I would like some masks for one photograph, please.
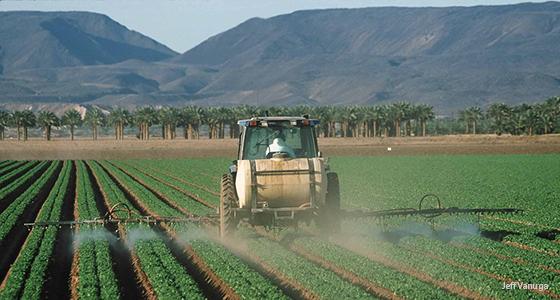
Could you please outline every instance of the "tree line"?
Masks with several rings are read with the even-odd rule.
[[[239,135],[237,120],[267,114],[271,116],[299,116],[307,114],[322,121],[316,131],[320,137],[363,137],[426,136],[432,127],[433,134],[441,134],[437,124],[433,124],[436,117],[432,106],[421,104],[416,105],[406,102],[397,102],[392,104],[371,106],[321,106],[259,107],[246,105],[230,107],[202,107],[196,106],[156,108],[152,106],[140,107],[133,112],[119,107],[106,112],[96,107],[89,107],[83,116],[79,111],[72,109],[67,111],[60,117],[50,111],[45,110],[35,113],[30,110],[12,111],[0,111],[0,140],[4,140],[6,128],[16,128],[17,140],[28,140],[28,128],[41,128],[45,139],[51,140],[53,127],[66,127],[73,141],[75,128],[88,127],[94,140],[98,138],[100,128],[112,127],[115,139],[122,140],[126,128],[137,128],[136,135],[139,140],[150,140],[150,129],[157,124],[161,129],[161,138],[166,139],[175,139],[179,131],[184,139],[199,139],[204,126],[207,137],[211,139],[228,137],[233,138]],[[522,104],[514,106],[498,103],[490,105],[486,111],[476,105],[460,111],[457,118],[441,118],[453,128],[445,133],[456,133],[457,126],[462,126],[466,134],[489,133],[522,135],[545,134],[560,131],[560,97],[554,97],[537,104]]]

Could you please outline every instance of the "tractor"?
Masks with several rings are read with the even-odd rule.
[[[229,172],[222,176],[219,212],[219,229],[221,237],[231,235],[241,221],[247,221],[250,225],[278,228],[289,226],[296,226],[301,222],[309,223],[314,222],[322,231],[329,232],[337,230],[339,224],[340,200],[338,175],[329,169],[327,161],[319,151],[315,127],[319,125],[319,120],[302,117],[256,117],[238,121],[241,130],[238,147],[238,157],[229,168]]]

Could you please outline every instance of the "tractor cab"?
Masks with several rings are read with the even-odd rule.
[[[318,150],[314,127],[319,124],[318,120],[301,117],[259,117],[237,122],[242,128],[239,147],[238,160],[245,160],[268,159],[275,157],[290,158],[313,158],[321,156]]]

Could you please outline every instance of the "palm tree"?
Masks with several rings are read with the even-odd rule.
[[[204,115],[204,111],[202,108],[195,106],[187,106],[182,109],[182,121],[184,128],[184,139],[199,139],[199,128],[201,124]]]
[[[115,140],[124,140],[124,128],[132,122],[132,117],[129,111],[125,109],[121,108],[116,108],[110,112],[108,118],[108,122],[114,127],[115,131]]]
[[[557,128],[560,127],[560,97],[554,97],[547,99],[545,102],[550,109],[551,109],[552,117],[552,126]],[[551,132],[555,130],[555,128],[551,128]]]
[[[543,129],[543,133],[546,134],[550,133],[552,128],[554,125],[555,118],[554,107],[549,104],[551,103],[545,102],[544,103],[540,103],[536,105],[535,106],[536,114],[538,118],[539,122]]]
[[[422,136],[426,136],[426,125],[428,120],[432,120],[436,117],[433,111],[433,106],[430,106],[425,104],[421,104],[417,106],[416,107],[416,117],[419,122],[421,126],[422,132]]]
[[[243,118],[242,111],[240,106],[236,106],[231,108],[230,109],[230,116],[228,120],[230,138],[236,138],[238,137],[240,133],[240,129],[238,123],[237,125],[237,121]]]
[[[470,124],[468,112],[467,110],[460,110],[459,112],[459,116],[458,121],[459,121],[465,124],[465,134],[468,134],[469,132],[469,128]]]
[[[82,118],[80,112],[74,109],[73,109],[66,111],[62,118],[62,124],[65,125],[69,126],[70,130],[71,138],[71,140],[74,140],[74,129],[82,124]]]
[[[417,114],[416,107],[408,103],[408,107],[406,107],[404,116],[403,121],[405,121],[405,136],[412,136],[412,121],[417,119]],[[417,126],[416,123],[415,126]]]
[[[355,114],[356,118],[355,123],[355,137],[366,137],[368,133],[368,129],[367,125],[368,121],[367,109],[365,107],[361,106],[355,106]]]
[[[177,108],[169,107],[165,107],[159,110],[159,117],[162,127],[162,135],[163,139],[174,139],[176,134],[176,128],[181,120],[181,112]]]
[[[98,127],[103,126],[105,123],[106,119],[105,115],[100,109],[93,107],[88,109],[87,109],[84,120],[91,128],[92,130],[92,136],[93,140],[97,140],[98,134]]]
[[[153,107],[149,106],[147,107],[143,107],[137,110],[134,115],[134,119],[135,123],[139,128],[139,136],[141,140],[148,140],[150,136],[149,131],[150,127],[158,122],[158,113]]]
[[[535,130],[539,123],[539,117],[537,112],[535,106],[527,105],[525,110],[521,113],[523,113],[523,117],[522,117],[524,124],[523,124],[525,129],[526,129],[528,135],[532,136]]]
[[[370,136],[375,138],[378,134],[378,129],[380,126],[381,122],[383,118],[383,108],[379,106],[375,106],[371,108],[370,109],[368,113],[371,124]]]
[[[23,140],[27,142],[28,136],[28,127],[34,127],[36,123],[36,116],[32,111],[28,110],[24,110],[22,111],[15,111],[13,114],[12,121],[17,128],[17,132],[18,140],[21,140],[23,134]]]
[[[390,106],[392,113],[391,112],[395,126],[395,136],[399,137],[400,135],[401,137],[401,123],[406,117],[406,115],[410,108],[410,104],[405,102],[398,102],[394,103]]]
[[[6,111],[0,110],[0,140],[4,140],[5,136],[5,128],[8,127],[11,122],[12,115],[8,112]]]
[[[466,109],[466,114],[467,120],[471,125],[473,135],[474,134],[476,134],[476,130],[477,124],[480,119],[482,119],[483,114],[481,108],[477,106],[473,106]]]
[[[52,126],[59,126],[60,122],[60,120],[53,112],[49,111],[40,111],[38,114],[37,121],[42,128],[43,128],[44,136],[47,141],[51,141],[51,130]]]
[[[501,103],[493,103],[489,108],[487,114],[489,118],[493,121],[493,127],[496,134],[500,135],[505,132],[506,132],[510,129],[511,117],[512,112],[510,107],[505,104]]]
[[[384,105],[379,108],[379,118],[380,130],[382,127],[383,131],[383,137],[388,137],[392,125],[393,126],[394,125],[393,118],[392,114],[393,112],[390,106],[386,105]]]
[[[219,122],[220,122],[218,114],[218,108],[214,107],[209,107],[204,110],[203,117],[203,121],[207,126],[208,124],[208,139],[217,138],[217,130]]]

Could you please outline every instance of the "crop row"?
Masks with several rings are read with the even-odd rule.
[[[181,188],[191,193],[195,196],[203,199],[214,206],[219,206],[219,191],[218,182],[201,175],[197,176],[190,174],[187,176],[181,166],[170,165],[163,167],[157,165],[150,161],[142,160],[144,161],[126,161],[127,164],[140,169],[148,170],[154,176],[168,183]],[[198,170],[192,170],[191,173],[196,173]]]
[[[33,168],[17,178],[14,179],[10,177],[10,184],[0,189],[0,201],[7,201],[6,196],[13,192],[21,186],[41,170],[48,162],[43,161],[42,163],[36,164],[32,162],[24,165],[17,169],[26,169],[29,167],[34,166]],[[6,176],[11,174],[12,172],[8,173],[10,174],[6,174]],[[23,170],[16,172],[17,174]]]
[[[198,288],[194,280],[187,273],[184,269],[174,258],[162,239],[150,228],[146,226],[134,225],[125,226],[125,238],[128,244],[132,249],[138,260],[143,273],[147,278],[150,286],[155,294],[158,298],[173,299],[185,298],[188,299],[202,298],[202,293]],[[89,164],[98,182],[106,202],[110,205],[114,205],[120,203],[126,203],[136,215],[141,213],[129,202],[125,195],[102,167],[97,162],[90,162]],[[119,217],[127,217],[126,213],[119,211]]]
[[[57,226],[50,226],[46,227],[34,227],[27,239],[27,240],[16,261],[12,266],[5,287],[0,294],[0,298],[5,299],[13,299],[17,298],[28,299],[40,299],[50,257],[52,255],[58,230]],[[72,169],[72,162],[65,162],[61,172],[43,205],[35,221],[56,221],[60,220],[61,212]],[[54,170],[57,163],[53,163],[50,170]],[[39,180],[36,184],[41,184],[41,178]]]
[[[376,232],[377,228],[367,221],[358,222],[354,221],[347,224],[358,234],[374,236],[378,247],[387,244],[386,240],[392,240],[397,246],[415,250],[416,255],[430,255],[426,253],[433,246],[431,255],[441,259],[440,261],[460,268],[467,272],[477,272],[488,277],[501,278],[505,280],[513,280],[542,278],[545,282],[552,276],[557,276],[558,269],[556,260],[560,259],[553,250],[557,244],[548,240],[525,234],[518,235],[514,234],[506,235],[503,242],[495,241],[486,238],[480,237],[479,228],[469,223],[452,223],[448,224],[436,222],[432,227],[419,223],[409,222],[386,227],[384,232]],[[504,228],[494,224],[483,224],[484,228],[492,235],[492,228],[497,235],[501,234]],[[462,256],[461,262],[456,260]],[[400,221],[393,221],[397,224]],[[443,241],[452,241],[448,243]]]
[[[537,236],[538,232],[543,230],[538,228],[530,227],[520,224],[513,223],[501,220],[488,220],[484,222],[484,229],[497,232],[504,231],[514,232],[504,237],[504,243],[513,243],[526,245],[538,252],[548,253],[552,256],[560,257],[560,244],[556,242]]]
[[[486,297],[511,298],[513,294],[525,297],[534,297],[539,296],[526,290],[518,290],[512,291],[502,289],[503,285],[503,278],[496,278],[480,272],[473,271],[475,266],[471,269],[465,268],[465,265],[460,262],[455,261],[454,257],[441,255],[437,252],[435,255],[430,252],[419,251],[412,247],[404,247],[391,243],[376,239],[362,239],[356,242],[359,247],[359,253],[367,255],[370,253],[380,253],[387,258],[401,263],[411,268],[427,274],[432,277],[443,282],[449,282],[461,286],[478,293]]]
[[[13,161],[7,160],[4,160],[0,161],[0,168],[2,168],[7,165],[11,164]]]
[[[189,242],[196,253],[200,255],[208,266],[217,275],[222,278],[241,296],[246,299],[288,299],[277,287],[273,285],[266,279],[252,269],[222,246],[214,242],[201,239],[193,239],[189,236],[190,240]]]
[[[281,273],[285,277],[300,284],[306,289],[320,298],[329,299],[370,299],[374,297],[361,288],[341,278],[333,272],[316,265],[308,260],[299,256],[293,252],[285,248],[279,243],[270,239],[256,236],[249,229],[240,229],[238,237],[245,243],[242,247],[246,249],[247,255],[255,257],[264,262]]]
[[[224,173],[224,172],[232,161],[225,159],[191,159],[187,160],[146,160],[136,161],[140,164],[149,166],[155,169],[167,170],[172,173],[186,179],[188,181],[205,187],[215,192],[219,192],[220,174]]]
[[[417,299],[436,299],[457,298],[452,295],[435,286],[403,273],[379,263],[330,243],[314,238],[307,237],[297,239],[293,242],[296,246],[301,247],[307,251],[324,259],[340,268],[348,270],[359,276],[388,289],[395,292],[396,295],[404,298]]]
[[[29,161],[6,161],[10,163],[4,164],[0,168],[0,178],[4,178],[4,175],[16,169],[25,164],[29,163]],[[6,182],[2,179],[0,179],[0,182]]]
[[[47,170],[24,192],[15,199],[0,215],[0,241],[4,242],[6,237],[16,224],[18,220],[25,210],[33,201],[43,187],[53,175],[61,163],[57,161],[52,163],[51,163]],[[31,172],[39,170],[34,168]],[[49,163],[45,162],[43,163],[47,164]]]
[[[470,220],[457,221],[458,217],[453,220],[449,217],[440,217],[433,221],[432,227],[426,224],[406,222],[404,226],[401,220],[392,221],[390,225],[385,225],[385,230],[395,233],[421,235],[442,240],[453,240],[458,246],[464,240],[471,240],[470,246],[479,248],[483,251],[489,251],[500,250],[494,256],[504,255],[513,260],[527,261],[546,269],[548,264],[554,266],[556,261],[560,259],[560,243],[536,236],[539,232],[543,230],[542,226],[531,227],[523,224],[513,223],[504,218],[487,217],[482,219],[478,224]],[[360,227],[372,231],[376,229],[364,221]],[[357,222],[350,222],[349,226],[355,227]]]
[[[206,268],[207,267],[230,287],[234,289],[236,294],[244,298],[260,298],[267,297],[282,298],[283,296],[279,289],[257,272],[251,269],[238,258],[216,243],[204,238],[204,234],[194,226],[186,224],[172,226],[172,230],[192,247],[196,256],[201,258]],[[170,212],[171,207],[163,207],[155,203],[162,203],[151,191],[119,169],[108,164],[103,164],[112,174],[118,180],[144,205],[149,212],[157,215],[176,216],[182,214],[178,211]],[[139,172],[127,168],[127,171],[139,177],[146,186],[159,191],[162,190],[162,194],[170,197],[173,190],[157,182],[139,174]],[[200,206],[200,204],[189,198],[188,202],[184,203],[187,209],[191,209],[194,205]],[[209,208],[203,206],[206,210],[201,213],[206,214]]]
[[[18,174],[23,173],[32,168],[38,162],[34,161],[30,161],[32,162],[25,163],[5,174],[1,176],[0,177],[0,187],[2,187],[15,180],[17,180]]]
[[[543,269],[553,269],[560,270],[560,256],[558,257],[551,256],[544,253],[521,249],[516,247],[513,247],[503,243],[494,241],[477,236],[472,236],[468,237],[455,238],[450,244],[455,246],[474,250],[475,251],[485,251],[491,255],[498,257],[505,257],[512,261],[517,262],[520,264],[530,264]]]
[[[77,236],[75,248],[75,254],[78,260],[77,270],[74,271],[78,274],[77,295],[79,299],[118,299],[120,295],[115,274],[112,267],[112,261],[110,256],[109,239],[110,235],[103,226],[80,226],[77,230]],[[76,161],[76,194],[77,216],[81,220],[93,219],[101,216],[96,206],[94,191],[85,166],[82,161]]]
[[[414,249],[417,251],[449,258],[463,265],[475,267],[476,270],[488,274],[494,274],[504,278],[508,278],[512,280],[520,280],[523,282],[532,283],[536,278],[550,284],[552,293],[558,293],[558,284],[560,281],[560,277],[556,274],[528,265],[518,265],[513,262],[504,260],[500,260],[490,256],[477,253],[464,249],[449,246],[449,245],[440,241],[423,237],[408,237],[401,240],[401,244],[405,247]],[[536,295],[531,295],[531,297],[536,297]]]
[[[560,259],[559,244],[554,242],[537,236],[538,229],[532,228],[528,228],[522,225],[500,220],[488,219],[481,222],[479,227],[471,223],[452,222],[448,223],[436,221],[432,225],[432,229],[427,226],[422,229],[420,225],[416,224],[414,230],[411,230],[410,225],[406,227],[393,227],[393,231],[401,229],[410,234],[417,235],[449,241],[449,245],[460,248],[465,248],[492,256],[495,258],[508,260],[521,265],[532,265],[544,270],[557,270],[559,273]],[[528,249],[521,249],[525,247]]]
[[[187,209],[191,213],[197,215],[206,215],[212,212],[212,209],[189,197],[176,189],[164,184],[139,170],[133,167],[125,167],[115,162],[110,164],[112,164],[118,168],[122,168],[135,179],[145,185],[150,187],[150,188],[166,198],[173,205]]]

